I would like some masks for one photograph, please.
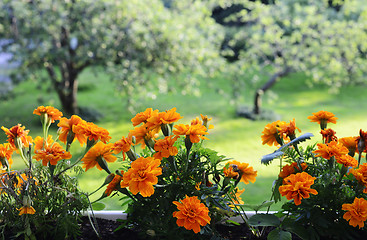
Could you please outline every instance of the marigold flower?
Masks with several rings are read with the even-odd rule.
[[[147,119],[146,124],[146,125],[149,130],[156,129],[157,131],[157,133],[160,129],[162,124],[170,124],[175,122],[184,117],[181,117],[179,113],[176,112],[176,108],[171,108],[173,109],[164,112],[160,112],[157,114],[152,114],[150,118]]]
[[[268,144],[266,145],[272,146],[276,146],[280,144],[281,144],[282,139],[287,141],[287,136],[286,138],[285,134],[279,134],[279,130],[283,128],[282,127],[287,125],[287,123],[283,121],[278,120],[278,121],[273,122],[266,125],[262,133],[263,135],[261,136],[262,142],[263,145]]]
[[[107,186],[106,190],[105,191],[106,196],[110,196],[110,195],[113,191],[117,191],[120,187],[120,184],[123,178],[122,176],[124,173],[125,172],[121,171],[121,175],[118,175],[120,174],[114,174],[114,176],[112,180]]]
[[[360,166],[356,169],[350,169],[350,173],[353,174],[357,181],[365,187],[363,191],[363,193],[367,193],[367,163],[366,163],[359,165]]]
[[[43,107],[45,106],[40,106],[34,110],[33,113],[33,114],[40,115],[42,118],[42,115],[47,114],[49,118],[51,123],[55,123],[53,122],[57,120],[60,120],[63,114],[57,109],[53,107],[49,106]]]
[[[320,112],[312,113],[313,115],[306,118],[310,119],[311,122],[316,122],[320,124],[321,129],[325,129],[327,127],[327,123],[332,123],[336,124],[336,120],[339,118],[336,118],[334,114],[330,112],[324,111],[318,111]]]
[[[248,163],[242,163],[238,161],[234,160],[229,162],[229,165],[232,170],[227,170],[223,169],[223,172],[227,171],[228,176],[229,176],[234,173],[232,172],[237,172],[239,177],[239,174],[241,174],[241,181],[245,183],[245,184],[249,184],[249,180],[250,181],[253,183],[256,181],[257,171],[254,171],[252,166],[250,168]]]
[[[364,223],[367,219],[367,201],[363,198],[355,198],[352,204],[343,204],[342,206],[342,210],[347,211],[343,216],[343,218],[347,221],[349,221],[349,225],[353,226],[354,227],[359,226],[357,227],[362,228],[364,227]]]
[[[201,114],[200,115],[203,121],[203,125],[208,129],[213,129],[214,127],[215,126],[211,125],[208,126],[208,122],[212,120],[212,118],[208,118],[208,117],[206,114],[205,116]]]
[[[176,136],[168,136],[163,139],[158,140],[155,144],[154,146],[154,150],[157,152],[154,155],[154,157],[158,159],[167,158],[170,156],[175,156],[178,154],[178,150],[177,147],[173,146],[176,141],[178,137]]]
[[[305,172],[300,172],[302,173],[292,174],[284,179],[283,185],[279,187],[279,191],[282,196],[287,196],[285,197],[289,200],[293,199],[295,204],[296,205],[300,205],[302,199],[309,198],[311,193],[315,195],[319,193],[315,189],[311,189],[311,185],[313,185],[316,178],[312,176]]]
[[[32,206],[24,206],[19,209],[16,210],[19,210],[19,215],[28,214],[33,214],[31,215],[35,214],[36,211],[35,210]]]
[[[47,167],[48,163],[51,165],[57,165],[57,162],[63,159],[70,159],[72,156],[69,152],[65,151],[59,143],[53,141],[50,135],[48,138],[47,143],[48,144],[44,145],[44,139],[39,136],[35,138],[35,149],[33,158],[37,160],[38,161],[42,160],[42,165]]]
[[[86,136],[89,141],[93,141],[97,142],[99,140],[103,142],[103,143],[107,143],[111,138],[109,135],[109,132],[105,129],[101,127],[99,127],[95,124],[91,122],[86,122],[84,121],[78,124],[73,127],[73,132],[75,132],[75,134],[80,134]]]
[[[336,158],[337,162],[340,164],[341,164],[346,167],[356,167],[358,165],[358,161],[353,157],[347,154],[346,155],[342,155]]]
[[[235,191],[234,195],[232,191],[230,194],[232,199],[233,204],[237,205],[240,204],[244,204],[243,199],[242,201],[241,195],[244,193],[245,189],[239,190],[239,189],[237,186],[234,191]],[[231,203],[230,207],[234,207]]]
[[[328,143],[332,141],[338,141],[338,138],[336,136],[336,132],[333,130],[329,128],[322,130],[319,132],[321,133],[323,137],[323,141],[326,143]]]
[[[74,127],[84,122],[86,122],[76,115],[73,115],[68,119],[64,117],[60,119],[59,123],[57,125],[59,128],[59,140],[65,144],[68,142],[70,144],[74,141],[75,138],[80,142],[81,146],[85,143],[87,142],[87,137],[82,133],[75,132]],[[69,142],[68,140],[68,136],[72,136],[70,137],[69,138]]]
[[[297,162],[293,162],[292,164],[288,164],[282,167],[282,169],[280,173],[279,172],[279,177],[283,179],[294,173],[299,172],[301,171],[299,167]],[[303,171],[308,167],[306,163],[302,162],[301,165],[302,171]]]
[[[85,155],[81,160],[83,162],[82,167],[85,168],[85,172],[86,171],[95,166],[97,167],[97,169],[101,170],[105,167],[100,165],[104,164],[102,163],[103,159],[107,161],[108,162],[113,162],[117,160],[117,156],[116,158],[112,153],[113,144],[112,143],[108,144],[104,144],[103,142],[97,142]]]
[[[357,141],[358,143],[357,137],[344,137],[339,139],[339,143],[340,143],[346,147],[347,149],[348,147],[349,153],[347,153],[351,156],[355,156],[354,155],[357,150]]]
[[[143,112],[141,112],[135,115],[136,116],[132,118],[131,121],[134,127],[142,123],[146,123],[148,119],[154,115],[157,115],[159,111],[158,110],[154,110],[154,112],[152,108],[148,108]]]
[[[204,136],[204,135],[208,134],[206,127],[202,125],[190,125],[180,124],[174,126],[175,130],[173,130],[173,133],[176,135],[183,135],[189,137],[191,143],[197,143],[201,140],[199,139],[209,139]]]
[[[21,124],[17,124],[17,125],[12,127],[9,129],[3,126],[0,128],[4,131],[8,138],[7,140],[11,145],[12,147],[17,148],[25,147],[29,147],[29,145],[32,141],[32,139],[29,135],[28,137],[29,130],[24,130],[25,128],[25,126],[22,127]],[[20,142],[23,146],[19,146]],[[19,143],[18,141],[19,139]]]
[[[227,169],[227,167],[224,167],[223,169],[223,173],[225,177],[236,179],[239,177],[239,171],[237,165],[231,164],[229,164]]]
[[[123,181],[121,183],[121,188],[129,187],[131,193],[135,195],[139,193],[144,197],[148,197],[154,194],[154,189],[153,185],[158,184],[158,178],[156,177],[162,174],[162,168],[158,167],[161,163],[161,160],[151,157],[143,158],[145,157],[140,157],[131,163],[131,167],[128,171],[124,173],[123,177]]]
[[[152,130],[148,130],[148,128],[147,127],[143,125],[143,126],[136,127],[132,130],[130,130],[129,135],[135,137],[135,145],[139,144],[139,143],[141,144],[141,148],[145,148],[146,144],[147,143],[153,139],[157,138],[159,136],[157,130],[158,129]]]
[[[113,149],[113,153],[116,154],[122,152],[123,156],[123,160],[125,160],[126,156],[125,153],[129,151],[130,151],[132,143],[132,138],[130,134],[129,136],[125,138],[124,135],[121,139],[114,143]]]
[[[12,147],[10,143],[3,143],[5,144],[0,144],[0,168],[4,168],[5,167],[4,164],[6,160],[7,162],[8,165],[9,163],[9,170],[12,164],[13,164],[12,155],[15,149]]]
[[[301,131],[297,126],[296,128],[295,119],[294,119],[288,124],[281,124],[278,129],[280,137],[284,135],[290,138],[290,139],[294,139],[296,135],[295,132],[297,129],[300,133]]]
[[[336,158],[341,156],[342,155],[348,154],[349,151],[348,150],[345,146],[335,141],[331,141],[331,142],[327,144],[323,144],[321,143],[317,144],[318,148],[318,150],[313,151],[316,155],[317,153],[316,157],[322,157],[329,160],[331,157],[335,156]]]
[[[210,223],[211,219],[209,216],[209,209],[202,203],[200,201],[196,196],[190,197],[186,196],[181,202],[175,201],[172,202],[177,206],[178,211],[173,212],[173,217],[176,217],[177,219],[176,223],[178,226],[186,228],[188,230],[192,230],[196,233],[199,233],[201,229],[200,226],[204,226],[209,223]]]

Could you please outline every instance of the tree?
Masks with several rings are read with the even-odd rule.
[[[46,0],[21,0],[17,1],[5,0],[0,2],[0,18],[5,20],[0,28],[0,37],[13,40],[7,46],[6,51],[13,53],[13,60],[21,63],[20,68],[16,72],[20,80],[31,78],[51,82],[54,89],[57,93],[64,111],[70,114],[78,113],[77,93],[78,89],[78,77],[82,71],[88,67],[103,66],[116,82],[119,89],[129,96],[130,102],[136,92],[142,92],[138,88],[149,88],[148,84],[150,80],[147,76],[147,70],[163,76],[167,71],[176,73],[192,68],[192,72],[201,71],[207,66],[212,69],[216,64],[209,65],[217,55],[221,37],[221,30],[205,11],[205,4],[199,1],[188,1],[184,3],[177,1],[169,1],[169,7],[159,0],[123,1],[106,0],[102,1],[74,0],[62,0],[58,1]],[[46,70],[46,76],[42,70]]]
[[[239,12],[236,18],[248,23],[243,25],[236,34],[232,44],[242,43],[242,50],[239,55],[240,63],[248,69],[265,69],[270,75],[267,82],[255,92],[253,112],[255,115],[261,113],[261,96],[280,79],[292,72],[304,72],[313,81],[309,83],[321,82],[329,85],[333,91],[346,84],[355,84],[365,82],[367,71],[366,51],[367,47],[366,39],[367,25],[366,17],[367,11],[362,8],[364,1],[345,1],[342,5],[339,0],[336,8],[332,1],[306,0],[283,0],[266,5],[259,2],[241,1],[246,7],[243,11]]]

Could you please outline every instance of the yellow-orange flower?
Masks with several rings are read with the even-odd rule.
[[[123,156],[123,160],[125,160],[126,156],[125,153],[129,151],[130,151],[132,143],[132,138],[130,134],[129,136],[125,138],[124,135],[121,139],[114,143],[113,149],[113,153],[116,154],[122,152]]]
[[[97,142],[85,155],[81,160],[83,163],[82,165],[85,170],[86,171],[95,166],[98,168],[96,169],[102,170],[104,166],[101,166],[103,159],[108,162],[112,162],[116,161],[117,157],[115,157],[112,153],[113,144],[112,143],[108,144],[104,144],[103,142]]]
[[[60,120],[63,114],[57,109],[53,107],[49,106],[43,107],[45,106],[40,106],[34,110],[33,113],[34,114],[42,116],[43,114],[47,114],[49,119],[51,120],[51,124],[52,123],[57,120]]]
[[[297,162],[293,162],[292,164],[288,164],[282,167],[282,169],[280,173],[279,172],[279,177],[284,179],[285,178],[292,174],[296,173],[297,172],[295,171],[300,172],[300,169]],[[303,172],[307,167],[307,164],[305,163],[301,163],[301,166]]]
[[[302,173],[292,174],[284,179],[283,185],[279,187],[279,191],[282,196],[287,196],[285,197],[289,200],[293,199],[295,204],[296,205],[300,205],[302,199],[309,198],[311,193],[315,195],[319,193],[315,189],[311,189],[311,185],[313,185],[316,178],[312,176],[305,172],[300,172]]]
[[[327,123],[332,123],[336,124],[336,121],[337,119],[333,113],[325,111],[318,111],[320,112],[312,113],[314,115],[306,117],[312,122],[316,122],[320,124],[321,128],[321,129],[325,129],[327,125]]]
[[[7,140],[14,148],[29,147],[29,145],[32,141],[32,139],[29,135],[28,137],[29,130],[23,130],[25,129],[24,125],[22,128],[21,124],[17,124],[9,129],[3,126],[1,128],[6,134],[8,138]],[[24,146],[17,146],[21,143]],[[17,141],[19,140],[20,142]]]
[[[356,169],[350,169],[350,173],[353,174],[357,181],[365,187],[363,191],[363,193],[367,193],[367,163],[366,163],[359,165],[360,166]]]
[[[121,174],[120,176],[119,174],[114,174],[114,178],[112,180],[107,186],[106,190],[105,191],[106,196],[110,196],[110,194],[114,191],[118,190],[119,187],[123,177],[121,175],[125,172],[121,171]]]
[[[73,131],[74,133],[83,135],[88,138],[89,141],[93,141],[97,142],[99,140],[103,142],[103,143],[107,143],[111,138],[109,135],[109,132],[105,129],[101,127],[99,127],[95,124],[91,122],[86,122],[84,121],[80,123],[73,127]]]
[[[343,216],[343,218],[347,221],[349,221],[349,225],[353,226],[354,227],[359,226],[357,227],[362,228],[364,227],[364,223],[367,219],[367,201],[363,198],[355,198],[352,204],[343,204],[342,206],[342,210],[347,211]]]
[[[233,204],[244,204],[244,203],[241,197],[242,193],[246,190],[245,189],[239,190],[237,186],[234,190],[234,194],[233,192],[230,193],[232,200]],[[230,207],[234,207],[231,203]]]
[[[129,135],[135,137],[135,143],[136,145],[140,143],[141,144],[141,148],[145,148],[146,144],[146,142],[150,142],[149,141],[158,137],[157,129],[149,131],[146,126],[143,125],[143,126],[136,127],[132,130],[130,130]]]
[[[208,122],[212,120],[212,118],[209,118],[206,114],[205,116],[201,114],[200,115],[203,121],[203,125],[208,129],[213,129],[214,127],[213,125],[209,125],[208,127]]]
[[[282,136],[284,135],[293,139],[295,138],[295,133],[297,129],[300,133],[301,131],[297,126],[296,128],[295,119],[294,119],[288,124],[281,124],[278,129],[280,136]]]
[[[179,135],[183,135],[189,137],[190,141],[193,143],[197,143],[201,140],[199,139],[209,139],[204,136],[204,135],[208,134],[206,127],[202,125],[190,125],[180,124],[174,126],[175,130],[173,130],[173,133],[178,136]]]
[[[35,214],[36,211],[35,210],[32,206],[24,206],[19,209],[16,210],[19,210],[19,215],[28,214],[33,214],[31,215]]]
[[[239,171],[237,165],[229,164],[227,169],[226,165],[223,169],[223,173],[225,177],[236,179],[239,177]]]
[[[156,177],[162,174],[162,168],[158,167],[161,163],[161,160],[151,157],[143,158],[145,157],[140,157],[131,163],[131,167],[128,171],[124,173],[123,177],[123,181],[121,183],[122,188],[128,187],[132,194],[137,195],[135,194],[139,193],[144,197],[148,197],[154,194],[154,189],[153,185],[158,184],[158,178]]]
[[[346,155],[342,155],[336,158],[337,162],[345,166],[346,167],[356,167],[358,165],[358,161],[353,157],[347,154]]]
[[[57,164],[57,162],[63,159],[70,159],[72,156],[69,152],[65,151],[59,143],[53,141],[50,135],[48,138],[47,143],[48,144],[44,145],[44,139],[38,136],[34,139],[35,145],[35,155],[32,157],[38,161],[42,160],[42,165],[47,166],[48,164],[55,165]]]
[[[200,233],[201,227],[199,226],[204,226],[209,223],[210,223],[211,219],[209,216],[209,209],[202,203],[200,201],[196,196],[190,197],[186,196],[181,202],[175,201],[172,202],[177,206],[178,211],[173,212],[173,217],[177,218],[176,223],[178,226],[186,228],[188,230],[192,230],[196,233]]]
[[[354,154],[357,150],[357,141],[358,143],[357,137],[344,137],[339,139],[339,143],[340,143],[347,148],[348,148],[349,152],[349,155],[354,156]]]
[[[154,146],[154,150],[157,152],[154,155],[154,157],[158,159],[167,158],[170,156],[175,156],[178,154],[178,150],[177,147],[173,146],[176,141],[178,137],[176,136],[168,136],[163,139],[158,140],[155,144]]]
[[[172,108],[171,110],[168,110],[164,112],[160,112],[157,114],[153,114],[147,119],[146,124],[146,125],[149,130],[156,129],[159,131],[162,124],[170,124],[176,122],[180,119],[182,118],[179,113],[176,112],[176,108]]]
[[[154,115],[157,115],[159,111],[158,110],[154,110],[154,112],[152,108],[148,108],[143,112],[141,112],[135,115],[136,116],[132,118],[131,121],[134,127],[142,123],[146,123],[148,119]]]
[[[71,141],[68,143],[72,143],[74,141],[75,137],[80,143],[82,145],[87,142],[87,138],[84,134],[76,132],[75,133],[74,127],[84,122],[86,122],[76,115],[72,115],[69,120],[68,118],[62,117],[57,125],[59,128],[59,140],[65,144],[67,143],[68,139],[68,135],[71,136],[69,141]]]
[[[13,162],[12,157],[12,155],[15,149],[12,147],[10,143],[3,143],[5,144],[0,144],[0,168],[6,167],[3,165],[3,161],[7,160],[8,164],[9,164],[9,168],[10,168]]]
[[[232,170],[229,170],[223,169],[223,173],[227,171],[228,176],[230,176],[230,174],[234,174],[234,172],[237,172],[239,177],[241,173],[241,181],[245,183],[245,184],[249,184],[249,180],[250,181],[253,183],[256,181],[257,171],[253,170],[253,167],[250,167],[248,163],[242,163],[238,161],[234,160],[229,162],[229,165]]]
[[[342,155],[348,154],[349,151],[348,150],[345,146],[335,141],[331,141],[331,142],[327,144],[323,144],[321,143],[317,144],[318,148],[318,150],[313,151],[316,155],[317,153],[316,157],[322,157],[326,159],[330,159],[331,157],[335,156],[336,158],[341,156]]]
[[[287,125],[287,123],[283,121],[278,120],[278,121],[273,122],[266,125],[262,133],[263,135],[261,136],[262,142],[263,145],[268,144],[266,145],[273,146],[278,146],[282,140],[287,140],[287,137],[283,134],[279,135],[279,130],[283,128],[282,127]]]

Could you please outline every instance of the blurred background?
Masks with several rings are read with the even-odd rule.
[[[262,165],[260,160],[263,155],[273,152],[277,148],[262,145],[261,134],[266,124],[280,119],[288,122],[294,118],[302,133],[311,132],[316,136],[310,141],[320,141],[319,126],[308,121],[306,117],[320,110],[332,111],[338,118],[338,123],[332,126],[338,137],[357,136],[360,129],[367,130],[367,77],[367,6],[363,0],[169,0],[1,0],[0,5],[0,125],[9,128],[20,123],[28,128],[32,137],[40,135],[42,130],[38,116],[32,114],[33,110],[40,105],[51,105],[61,110],[66,117],[76,114],[109,130],[113,142],[127,135],[132,126],[130,118],[149,107],[163,111],[175,107],[184,118],[179,123],[187,123],[201,114],[211,117],[213,126],[204,145],[236,160],[249,163],[258,172],[257,183],[240,186],[246,189],[242,196],[246,204],[257,204],[270,199],[271,187],[279,171],[279,162],[275,161],[269,166]],[[82,190],[91,192],[98,187],[107,175],[93,168],[79,177]],[[104,200],[108,209],[121,209],[118,197]],[[77,157],[83,150],[75,143],[71,153]],[[12,168],[23,169],[22,161],[15,161]],[[6,135],[0,132],[0,143],[6,142]],[[110,166],[111,171],[119,168],[119,162]],[[56,136],[57,128],[55,123],[50,132]],[[102,194],[102,190],[92,196],[92,201]],[[279,204],[272,208],[279,209]]]

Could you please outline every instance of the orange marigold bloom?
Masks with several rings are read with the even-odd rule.
[[[309,198],[311,193],[315,195],[319,193],[315,189],[311,189],[311,185],[313,185],[316,178],[312,176],[305,172],[300,172],[302,173],[292,174],[284,179],[283,185],[279,187],[279,191],[282,196],[287,196],[285,197],[289,200],[294,199],[294,200],[295,205],[300,205],[301,203],[301,199]]]
[[[367,201],[363,198],[355,198],[352,204],[343,204],[342,206],[342,210],[347,211],[343,216],[343,218],[347,221],[349,221],[349,225],[353,226],[354,227],[359,226],[357,227],[362,228],[364,227],[364,223],[367,219]]]
[[[204,226],[209,223],[210,223],[211,219],[209,216],[209,209],[202,203],[200,201],[196,196],[190,197],[186,196],[181,202],[175,201],[172,202],[177,206],[178,211],[173,212],[173,217],[176,217],[177,219],[176,223],[178,226],[186,228],[188,230],[192,230],[196,233],[200,233],[201,227],[199,226]]]
[[[101,164],[103,164],[102,162],[102,158],[108,162],[113,162],[117,160],[117,157],[113,156],[112,153],[113,144],[112,143],[108,144],[104,144],[103,142],[97,142],[85,155],[81,160],[83,162],[82,167],[85,168],[85,172],[86,171],[95,166],[98,168],[96,169],[102,170]]]
[[[8,138],[7,140],[11,145],[12,147],[17,148],[25,147],[29,147],[29,145],[32,141],[32,139],[29,135],[28,137],[29,130],[24,130],[25,128],[25,126],[22,127],[21,124],[17,124],[17,125],[12,127],[9,129],[3,126],[0,128],[4,131]],[[19,146],[20,142],[23,146]]]
[[[154,155],[154,157],[158,159],[167,158],[170,156],[175,156],[178,154],[178,150],[177,147],[173,146],[176,141],[178,137],[176,136],[168,136],[163,139],[158,140],[155,144],[154,146],[154,150],[157,152]]]
[[[105,191],[106,196],[110,196],[110,194],[114,191],[118,190],[119,187],[123,177],[121,175],[125,172],[121,171],[121,174],[120,176],[119,174],[114,174],[114,178],[112,180],[107,186],[106,190]]]
[[[354,156],[354,154],[357,150],[357,141],[358,143],[357,137],[344,137],[339,139],[339,143],[340,143],[347,148],[348,148],[349,152],[349,155]]]
[[[257,171],[254,171],[252,166],[250,168],[248,163],[242,163],[238,161],[234,160],[229,162],[229,165],[232,170],[222,170],[225,171],[223,172],[228,171],[229,176],[231,174],[233,174],[233,172],[237,172],[239,177],[241,173],[241,181],[245,183],[245,184],[249,184],[249,180],[250,181],[253,183],[256,181]]]
[[[84,122],[86,122],[76,115],[72,115],[70,119],[64,118],[66,117],[61,118],[59,123],[57,125],[59,128],[59,140],[65,144],[67,143],[68,139],[68,135],[70,135],[71,136],[70,143],[76,138],[80,143],[82,145],[87,142],[87,138],[84,134],[76,132],[74,128],[78,125]]]
[[[213,129],[214,127],[215,126],[211,125],[208,126],[208,123],[211,119],[212,121],[212,118],[208,118],[208,117],[206,114],[205,116],[201,114],[200,115],[203,121],[203,125],[208,129]]]
[[[295,138],[295,132],[297,129],[300,133],[301,131],[297,126],[296,128],[295,119],[294,119],[288,124],[283,124],[279,126],[279,132],[280,136],[282,136],[284,135],[293,139]]]
[[[33,214],[31,215],[35,214],[36,211],[35,210],[32,206],[24,206],[19,209],[16,210],[19,210],[19,215],[28,214]]]
[[[12,155],[15,149],[12,147],[10,143],[3,143],[5,144],[0,144],[0,168],[6,167],[3,164],[6,159],[9,165],[9,169],[10,168],[13,162],[12,157]]]
[[[357,181],[365,187],[363,191],[363,193],[367,193],[367,163],[366,163],[359,165],[360,166],[356,169],[350,169],[350,173],[353,174]]]
[[[285,178],[292,174],[296,173],[301,171],[299,167],[297,162],[293,162],[292,164],[288,164],[282,167],[282,169],[280,173],[279,172],[279,177],[284,179]],[[308,167],[306,163],[301,163],[301,166],[303,172],[307,167]]]
[[[241,197],[242,193],[244,193],[245,189],[239,190],[239,189],[237,186],[234,191],[235,191],[234,195],[232,191],[230,194],[232,198],[233,204],[244,204],[244,203]],[[231,206],[232,208],[232,203]]]
[[[129,151],[130,151],[132,143],[132,138],[130,134],[129,136],[125,138],[124,135],[121,139],[114,143],[113,149],[113,153],[116,154],[122,152],[123,156],[123,160],[125,160],[126,156],[125,153]]]
[[[49,106],[43,107],[45,106],[40,106],[34,110],[33,113],[34,114],[42,116],[42,115],[47,114],[52,123],[57,120],[61,120],[60,119],[62,116],[63,115],[62,112],[57,109],[53,107]]]
[[[146,144],[145,143],[149,141],[158,137],[157,129],[149,131],[146,126],[143,125],[143,126],[136,127],[132,130],[130,130],[129,135],[135,137],[135,143],[136,145],[140,143],[142,148],[145,148]]]
[[[320,112],[312,113],[314,115],[306,117],[312,122],[316,122],[320,124],[321,128],[321,129],[325,129],[327,125],[327,123],[332,123],[336,124],[336,120],[339,118],[336,118],[334,114],[330,112],[324,111],[318,111]]]
[[[272,146],[272,145],[276,146],[280,144],[281,140],[281,139],[286,140],[287,140],[286,136],[283,134],[279,135],[279,130],[283,128],[282,127],[287,125],[287,123],[283,121],[278,120],[278,121],[273,122],[266,125],[262,133],[263,135],[261,136],[262,142],[263,145],[268,144],[266,145]]]
[[[152,114],[152,116],[151,117],[147,119],[146,125],[149,130],[156,129],[159,131],[162,124],[170,124],[175,122],[184,117],[181,117],[179,113],[176,112],[176,108],[171,108],[173,109],[164,112],[160,112],[157,114]]]
[[[331,142],[332,141],[338,141],[338,138],[336,136],[336,132],[333,130],[329,128],[325,129],[323,129],[319,132],[322,134],[324,142],[327,143]]]
[[[202,125],[190,125],[180,124],[174,126],[175,130],[173,130],[173,133],[176,135],[183,135],[189,137],[190,141],[193,143],[197,143],[201,140],[199,139],[209,139],[204,136],[204,135],[208,134],[206,127]]]
[[[152,108],[148,108],[143,112],[141,112],[135,115],[136,116],[132,118],[131,121],[134,127],[142,123],[146,123],[149,118],[153,116],[158,114],[159,111],[158,110],[154,110],[154,112]]]
[[[143,158],[145,157],[140,157],[131,163],[131,167],[128,171],[124,173],[123,177],[123,181],[121,183],[122,188],[128,187],[132,194],[137,195],[135,194],[139,193],[144,197],[148,197],[154,194],[154,189],[153,185],[158,184],[158,178],[156,177],[162,174],[162,168],[158,167],[161,163],[161,160],[151,157]]]
[[[236,179],[239,177],[239,173],[238,166],[233,164],[229,164],[227,169],[226,165],[223,169],[223,173],[225,177]]]
[[[348,154],[349,151],[348,150],[345,146],[335,141],[331,141],[331,142],[327,144],[323,144],[321,143],[317,144],[318,148],[318,150],[313,151],[316,155],[317,153],[316,157],[322,157],[329,160],[331,157],[336,156],[334,157],[339,157],[342,155]]]
[[[347,154],[346,155],[342,155],[336,158],[337,162],[340,164],[344,165],[346,167],[356,167],[358,165],[358,161],[353,157]]]
[[[39,136],[35,138],[35,155],[32,157],[38,161],[42,160],[42,165],[47,166],[48,163],[52,165],[56,165],[58,161],[62,160],[63,159],[70,159],[72,156],[69,152],[65,151],[59,143],[55,142],[54,143],[52,139],[49,135],[47,142],[47,143],[44,147],[44,139]]]
[[[96,142],[99,140],[103,142],[103,143],[107,143],[111,138],[109,135],[109,132],[105,129],[101,127],[99,127],[95,124],[91,122],[86,122],[84,121],[73,127],[73,131],[74,133],[83,135],[88,138],[89,141],[93,141],[92,140]]]

